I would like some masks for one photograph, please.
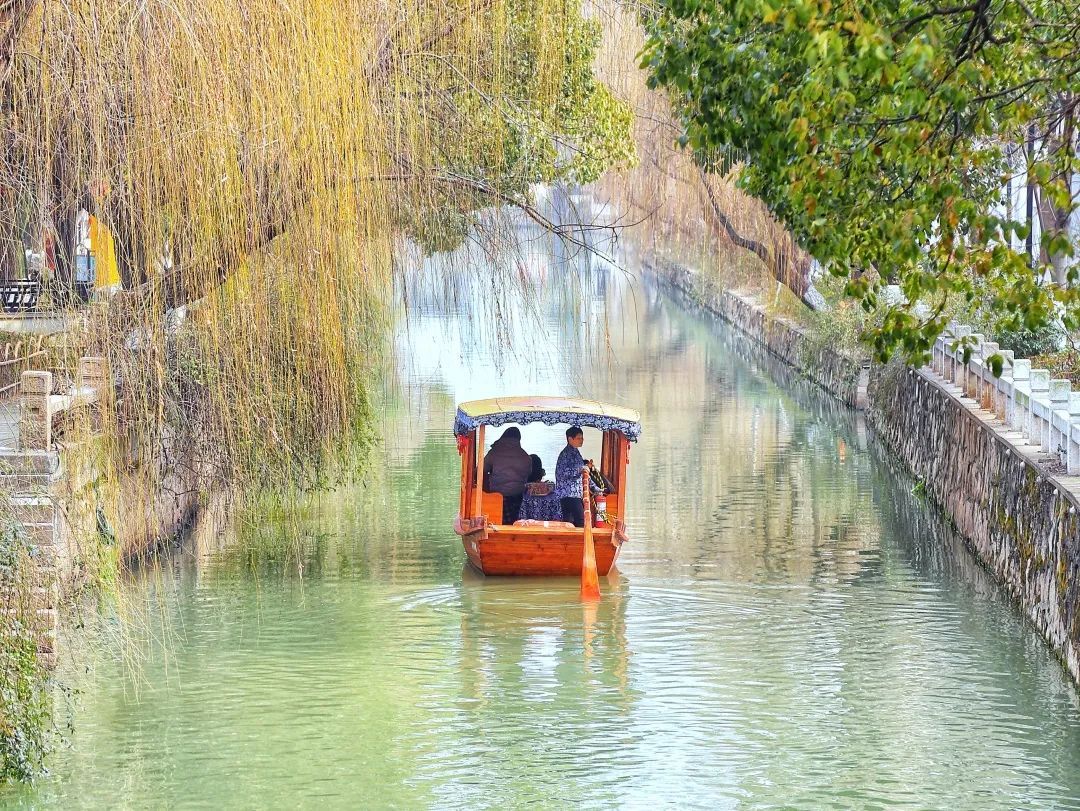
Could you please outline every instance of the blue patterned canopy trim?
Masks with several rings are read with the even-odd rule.
[[[506,424],[526,424],[538,422],[551,426],[560,425],[575,425],[603,430],[616,430],[622,432],[631,442],[636,442],[640,436],[641,428],[639,423],[597,414],[584,414],[579,412],[537,411],[524,410],[499,412],[485,415],[471,416],[458,409],[453,430],[456,435],[465,435],[471,433],[480,425],[499,426]]]

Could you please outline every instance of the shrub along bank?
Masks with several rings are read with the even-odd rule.
[[[0,778],[30,779],[40,772],[53,732],[47,671],[38,655],[39,629],[37,611],[40,606],[40,590],[48,586],[40,582],[42,568],[37,559],[39,553],[8,514],[0,533],[0,594],[4,595],[0,615],[0,712]]]

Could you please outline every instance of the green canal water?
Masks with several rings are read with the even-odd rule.
[[[68,640],[60,671],[73,728],[51,760],[51,774],[32,787],[0,789],[0,805],[18,808],[943,808],[1080,808],[1080,700],[1046,646],[890,463],[855,416],[773,366],[744,340],[689,313],[652,286],[597,262],[562,265],[538,249],[510,263],[513,272],[572,297],[539,294],[531,316],[491,297],[492,285],[459,272],[415,283],[398,327],[396,368],[380,407],[383,444],[363,481],[322,496],[291,519],[269,512],[253,525],[223,533],[204,528],[182,550],[132,576],[117,606],[85,607],[85,630]],[[596,610],[582,608],[574,580],[486,580],[469,569],[452,529],[460,465],[450,430],[456,401],[501,393],[583,394],[631,405],[642,413],[644,437],[632,448],[628,544]],[[523,441],[553,472],[561,431],[530,425]],[[445,310],[448,277],[457,309]],[[486,291],[489,316],[475,315]]]

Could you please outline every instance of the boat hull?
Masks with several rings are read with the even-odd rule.
[[[579,529],[554,529],[490,525],[484,528],[462,535],[463,546],[471,564],[485,575],[510,576],[575,576],[581,573],[584,545],[583,531]],[[593,535],[598,575],[606,575],[617,560],[621,545],[610,529],[595,529]]]

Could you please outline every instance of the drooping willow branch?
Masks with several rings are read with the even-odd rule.
[[[374,61],[368,72],[368,80],[376,80],[384,78],[390,71],[393,66],[395,53],[400,50],[402,44],[400,40],[406,28],[402,26],[392,34],[388,34],[381,43]],[[457,27],[468,18],[464,16],[447,23],[442,27],[423,38],[417,46],[416,51],[429,51],[441,41],[446,39],[452,35]],[[479,0],[475,7],[471,8],[469,16],[474,17],[483,13],[495,5],[495,0]]]
[[[32,12],[39,0],[3,0],[0,4],[0,97],[6,95],[7,86],[12,74],[14,62],[16,44],[20,35],[28,22]]]
[[[774,277],[798,295],[803,302],[813,309],[821,309],[823,304],[820,294],[815,290],[810,275],[811,258],[803,252],[799,251],[799,264],[789,271],[782,255],[777,255],[761,242],[743,236],[736,228],[723,209],[713,190],[707,173],[703,167],[696,165],[709,206],[710,213],[732,243],[755,254],[767,266]]]
[[[165,309],[172,309],[204,297],[226,282],[248,256],[269,247],[272,241],[285,233],[296,217],[303,215],[303,206],[267,208],[265,217],[258,227],[249,231],[247,239],[242,247],[217,260],[208,259],[176,265],[159,276],[147,280],[123,296],[140,301],[150,301]],[[564,223],[553,221],[528,200],[500,189],[487,181],[453,172],[412,172],[407,171],[363,178],[368,182],[403,183],[421,183],[464,190],[481,195],[492,203],[511,206],[522,212],[527,218],[562,241],[579,249],[596,254],[600,252],[585,236],[590,232],[612,232],[613,226],[582,222]]]

